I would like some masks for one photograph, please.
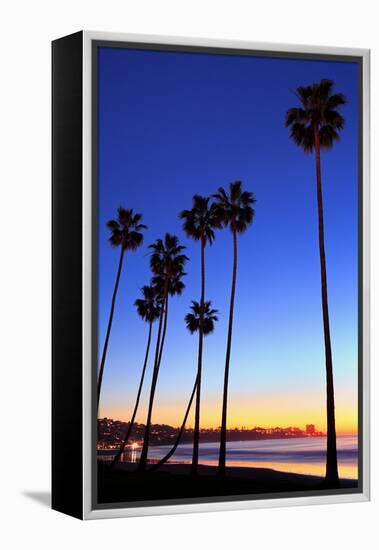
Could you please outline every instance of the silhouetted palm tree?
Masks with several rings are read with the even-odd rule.
[[[199,308],[201,317],[205,299],[205,248],[207,244],[212,245],[215,238],[214,229],[219,226],[218,219],[215,215],[215,208],[213,204],[209,205],[210,198],[194,195],[192,201],[192,210],[184,210],[180,213],[180,217],[183,221],[183,229],[188,237],[200,242],[201,248],[201,294]],[[200,321],[199,326],[198,359],[198,374],[197,378],[198,382],[196,399],[193,454],[192,463],[192,472],[196,473],[198,464],[199,446],[200,422],[201,384],[202,361],[203,349],[203,333],[202,324]]]
[[[120,256],[115,285],[112,297],[110,313],[108,323],[104,345],[100,364],[97,387],[97,406],[99,404],[104,368],[110,335],[113,319],[115,304],[125,252],[129,250],[134,251],[143,243],[143,234],[140,232],[148,227],[141,223],[142,218],[142,214],[133,214],[133,210],[119,207],[117,220],[112,220],[108,221],[107,226],[110,230],[111,234],[109,240],[111,247],[120,247]]]
[[[327,414],[327,444],[326,481],[332,485],[338,485],[338,469],[336,439],[335,415],[333,373],[327,285],[326,260],[324,236],[323,204],[321,174],[321,164],[320,153],[321,149],[330,149],[339,138],[339,132],[344,128],[344,120],[337,109],[346,103],[346,97],[340,93],[332,94],[334,82],[325,79],[309,86],[297,88],[296,94],[301,106],[289,109],[286,114],[285,125],[291,129],[290,135],[293,141],[307,153],[315,152],[317,189],[318,221],[319,253],[320,257],[321,287],[326,372]]]
[[[242,190],[242,185],[240,181],[230,183],[229,194],[224,188],[220,187],[214,197],[216,201],[217,215],[221,223],[225,227],[229,227],[233,238],[233,271],[230,304],[228,332],[225,365],[223,394],[222,413],[220,439],[220,447],[218,468],[218,472],[221,476],[225,473],[226,455],[227,406],[229,373],[233,322],[237,269],[237,235],[245,232],[248,227],[252,222],[255,214],[252,204],[256,202],[253,193]]]
[[[218,311],[211,308],[211,301],[204,302],[204,310],[201,316],[201,307],[199,303],[193,300],[191,308],[191,313],[188,313],[185,318],[186,325],[191,334],[199,332],[202,324],[202,331],[204,336],[211,334],[214,330],[214,324],[218,319],[217,315]],[[152,471],[158,468],[170,459],[170,458],[175,452],[181,440],[192,404],[195,393],[198,387],[199,378],[200,374],[198,369],[197,372],[195,382],[185,414],[183,421],[173,446],[167,454],[157,463],[151,467],[149,471]]]
[[[156,275],[153,279],[153,284],[157,292],[162,297],[163,307],[160,314],[152,380],[149,401],[147,418],[143,444],[138,468],[141,472],[146,469],[153,406],[155,393],[164,345],[167,326],[169,297],[183,292],[184,285],[181,279],[185,274],[183,270],[185,264],[188,259],[183,253],[185,247],[180,245],[177,237],[166,232],[164,239],[159,239],[149,247],[152,251],[150,259],[150,265],[152,272]]]
[[[149,325],[148,337],[144,361],[141,376],[134,408],[132,416],[123,441],[118,452],[113,460],[112,465],[113,466],[119,461],[129,440],[133,427],[138,408],[144,380],[146,368],[148,360],[152,333],[152,326],[155,320],[159,318],[162,307],[162,300],[160,296],[158,296],[155,288],[151,286],[144,286],[142,289],[143,298],[137,299],[134,304],[136,307],[138,315]]]
[[[185,316],[185,321],[187,329],[189,330],[191,334],[202,331],[204,336],[209,334],[214,331],[214,324],[218,319],[217,314],[218,310],[211,308],[211,301],[206,301],[203,306],[196,301],[192,301],[191,312]]]

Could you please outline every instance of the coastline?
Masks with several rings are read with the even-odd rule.
[[[228,466],[232,467],[269,469],[289,473],[323,477],[325,473],[326,447],[326,438],[314,437],[310,438],[301,438],[235,442],[228,441]],[[341,478],[350,479],[357,479],[358,475],[357,464],[358,458],[357,454],[358,450],[356,438],[344,436],[337,439],[338,450],[339,472]],[[200,444],[200,464],[210,466],[217,466],[219,445],[215,442]],[[189,464],[192,460],[193,447],[192,443],[180,444],[174,456],[170,458],[170,463]],[[172,446],[151,446],[149,457],[151,462],[157,462],[170,450]],[[134,443],[126,450],[122,461],[129,462],[138,462],[140,447]],[[98,458],[106,462],[110,462],[115,450],[98,450]]]
[[[325,479],[321,476],[293,473],[277,470],[270,468],[234,466],[226,466],[226,475],[229,477],[236,477],[254,481],[269,480],[280,480],[286,482],[295,482],[299,484],[310,485],[318,485]],[[186,475],[190,474],[191,468],[191,463],[180,463],[168,462],[154,472],[160,472],[172,475]],[[217,471],[217,467],[212,465],[198,464],[198,475],[203,476],[216,475]],[[118,471],[132,473],[136,471],[136,464],[129,462],[119,462],[116,467]],[[345,487],[352,486],[358,482],[354,479],[343,478],[339,481]]]

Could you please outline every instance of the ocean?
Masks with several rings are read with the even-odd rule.
[[[305,438],[279,439],[232,442],[227,443],[227,466],[257,467],[269,468],[281,471],[322,476],[325,474],[326,447],[326,437],[309,437]],[[339,474],[341,478],[358,479],[358,436],[338,436],[337,442]],[[199,463],[210,465],[217,465],[219,445],[218,443],[200,443]],[[192,444],[187,444],[179,445],[171,460],[179,462],[191,462],[192,454]],[[158,459],[164,456],[171,446],[150,446],[149,451],[149,458]]]

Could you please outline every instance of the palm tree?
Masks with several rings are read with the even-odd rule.
[[[200,242],[201,248],[201,294],[199,308],[199,315],[201,316],[204,309],[205,291],[205,250],[206,244],[212,245],[215,238],[214,229],[219,226],[218,219],[215,215],[215,207],[213,204],[209,205],[210,198],[194,195],[192,201],[192,210],[184,210],[180,213],[180,217],[183,221],[183,229],[188,237]],[[200,419],[201,385],[202,357],[203,353],[203,325],[199,319],[198,365],[198,383],[196,395],[196,401],[194,435],[194,439],[192,465],[192,471],[195,475],[197,471],[199,449]]]
[[[218,311],[211,308],[211,301],[204,302],[204,310],[201,315],[201,307],[199,303],[193,300],[191,308],[191,313],[188,313],[185,318],[186,325],[191,334],[199,332],[201,327],[204,336],[211,334],[214,330],[214,324],[218,319],[217,315]],[[196,378],[187,408],[184,417],[183,421],[173,446],[167,454],[157,463],[151,467],[149,471],[153,471],[168,461],[175,452],[180,442],[188,417],[192,404],[196,390],[198,393],[198,388],[200,372],[197,370]]]
[[[150,393],[146,425],[143,444],[138,469],[143,472],[146,468],[150,434],[151,422],[154,399],[165,339],[167,326],[168,312],[169,296],[180,295],[184,289],[184,285],[181,279],[185,274],[183,270],[185,264],[188,259],[183,253],[185,247],[180,245],[177,236],[166,233],[164,239],[159,239],[149,247],[152,251],[150,258],[150,266],[153,273],[153,284],[157,293],[161,296],[163,305],[159,318],[159,322],[152,379]]]
[[[143,243],[143,234],[140,232],[148,227],[141,223],[142,218],[142,214],[133,214],[133,209],[126,209],[119,206],[117,220],[112,220],[108,221],[107,226],[111,233],[109,240],[112,247],[120,247],[120,255],[114,290],[112,297],[110,313],[108,323],[104,345],[101,359],[97,387],[97,406],[99,406],[100,395],[104,369],[110,334],[113,320],[116,298],[120,280],[124,256],[126,251],[135,251]]]
[[[287,111],[285,121],[286,127],[290,127],[290,136],[296,145],[302,148],[306,154],[315,152],[316,168],[319,250],[321,278],[321,288],[323,323],[326,373],[327,442],[326,477],[326,482],[331,485],[338,485],[339,480],[338,475],[335,416],[334,391],[332,357],[328,302],[326,260],[324,234],[323,203],[321,173],[321,162],[320,153],[321,149],[330,149],[339,138],[339,132],[344,128],[344,120],[337,109],[346,103],[346,97],[340,93],[332,94],[334,83],[330,80],[325,79],[306,87],[298,87],[296,93],[300,106],[291,108]]]
[[[185,316],[185,322],[187,328],[191,334],[202,331],[204,336],[208,335],[214,331],[214,323],[218,321],[218,317],[217,316],[218,310],[211,308],[211,301],[206,301],[203,306],[196,301],[192,301],[191,312]]]
[[[115,466],[120,459],[130,438],[138,408],[144,380],[146,368],[148,360],[151,340],[153,322],[159,318],[162,307],[162,301],[160,297],[153,286],[144,286],[142,289],[143,298],[137,299],[134,304],[141,319],[149,325],[148,337],[144,361],[134,409],[130,422],[123,441],[111,465]]]
[[[228,392],[229,371],[231,348],[236,283],[237,271],[237,235],[244,233],[252,222],[255,214],[252,204],[256,202],[254,195],[250,192],[242,190],[242,184],[239,180],[229,184],[229,194],[224,188],[220,187],[214,197],[215,198],[216,212],[221,224],[225,227],[229,227],[233,238],[233,269],[229,316],[227,343],[225,365],[223,395],[219,458],[218,469],[218,474],[222,475],[225,473],[226,455],[227,404]]]

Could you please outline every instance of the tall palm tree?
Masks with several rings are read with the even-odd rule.
[[[204,302],[204,310],[201,316],[201,307],[199,303],[193,300],[191,308],[191,313],[188,313],[185,318],[186,325],[191,334],[201,331],[199,330],[202,325],[202,331],[204,336],[211,334],[214,330],[214,325],[218,318],[217,316],[218,310],[211,308],[211,301]],[[195,381],[188,405],[180,428],[173,446],[167,454],[157,463],[152,466],[149,471],[153,471],[168,461],[175,452],[180,442],[188,417],[196,391],[198,389],[199,375],[199,370],[197,370]]]
[[[204,308],[205,294],[205,248],[207,244],[212,245],[215,238],[214,229],[219,226],[218,219],[215,215],[215,204],[209,205],[210,198],[198,195],[194,195],[192,201],[192,210],[182,210],[179,216],[183,221],[183,229],[188,237],[200,242],[201,250],[201,292],[199,308],[199,315],[202,316]],[[197,471],[199,449],[200,421],[201,385],[202,359],[203,351],[203,338],[204,332],[201,320],[199,320],[198,363],[198,383],[196,395],[196,401],[194,435],[194,439],[192,465],[192,471],[195,475]]]
[[[141,223],[142,215],[133,213],[133,209],[126,209],[119,206],[117,220],[112,220],[108,221],[107,226],[111,233],[109,239],[111,246],[116,248],[120,247],[120,255],[116,279],[111,302],[111,307],[103,350],[100,364],[97,387],[97,406],[99,406],[100,397],[104,368],[108,346],[111,329],[113,320],[116,298],[120,280],[124,256],[126,251],[135,251],[143,243],[143,234],[140,232],[148,227]]]
[[[146,322],[149,326],[147,343],[144,361],[139,385],[133,413],[123,441],[111,465],[115,466],[120,459],[130,438],[138,408],[144,380],[146,368],[148,360],[151,340],[153,322],[158,319],[160,315],[162,307],[162,299],[157,293],[154,287],[150,286],[144,286],[142,289],[143,298],[137,299],[134,304],[141,319]]]
[[[237,270],[237,235],[244,233],[252,222],[255,214],[254,210],[252,206],[256,201],[253,194],[242,189],[242,183],[238,181],[230,183],[228,193],[224,188],[220,187],[214,196],[217,214],[221,224],[225,227],[229,227],[232,234],[233,242],[233,268],[228,330],[224,377],[221,427],[220,440],[220,447],[218,469],[218,474],[222,475],[225,473],[226,457],[227,406],[229,374],[233,321],[236,284]]]
[[[328,302],[326,260],[324,237],[323,202],[321,173],[321,149],[330,149],[339,138],[339,132],[344,128],[344,119],[337,109],[346,103],[346,97],[340,93],[332,94],[334,83],[330,80],[324,79],[307,87],[299,86],[295,92],[301,106],[291,108],[287,111],[285,121],[286,127],[290,127],[290,136],[296,145],[302,148],[305,153],[315,153],[317,193],[318,221],[319,252],[320,260],[322,306],[325,356],[326,376],[327,441],[326,478],[327,484],[338,485],[339,480],[338,475],[335,416],[334,389],[331,341]]]
[[[166,334],[168,313],[169,296],[180,295],[185,287],[181,279],[185,274],[183,269],[185,264],[188,259],[183,253],[185,247],[179,244],[178,238],[174,235],[167,233],[163,240],[159,239],[149,247],[152,251],[150,258],[150,266],[155,277],[153,277],[153,283],[157,292],[162,298],[163,305],[159,319],[159,323],[152,379],[150,393],[146,425],[143,444],[138,469],[143,472],[146,468],[150,434],[152,413],[156,388]]]

